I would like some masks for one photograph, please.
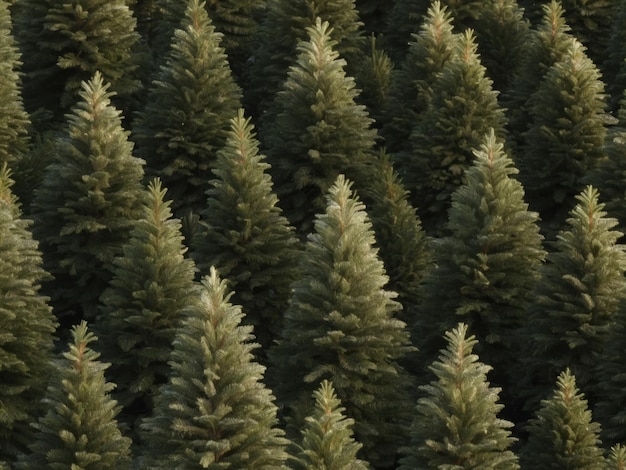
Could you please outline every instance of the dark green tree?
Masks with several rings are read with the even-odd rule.
[[[575,470],[601,470],[606,468],[599,438],[600,426],[592,420],[592,416],[587,406],[587,401],[577,388],[575,376],[567,369],[558,376],[556,389],[551,397],[541,402],[541,407],[536,413],[536,417],[531,420],[528,427],[529,436],[527,444],[522,449],[520,457],[523,468],[542,470],[558,468],[565,468]]]
[[[617,3],[606,53],[606,58],[604,62],[600,64],[602,70],[603,80],[607,86],[607,91],[609,94],[609,106],[612,111],[617,110],[623,98],[626,87],[626,1],[620,0]]]
[[[403,440],[411,404],[407,394],[411,379],[398,363],[412,350],[405,324],[394,317],[400,306],[393,299],[395,293],[386,290],[387,277],[374,245],[374,235],[363,204],[356,198],[348,181],[341,174],[327,195],[327,210],[315,220],[315,232],[309,236],[301,264],[303,275],[293,286],[293,295],[285,316],[285,325],[278,346],[269,353],[275,367],[278,396],[287,405],[295,422],[309,412],[307,401],[323,379],[332,381],[349,417],[355,420],[355,436],[364,446],[364,457],[375,466],[388,467]]]
[[[314,26],[308,28],[309,39],[298,44],[299,55],[297,63],[290,68],[289,75],[274,104],[276,117],[267,136],[268,159],[271,164],[277,193],[288,218],[302,234],[309,232],[315,214],[324,208],[324,195],[340,173],[344,173],[355,182],[357,189],[367,187],[371,178],[372,165],[375,160],[373,149],[377,135],[372,126],[373,122],[364,106],[354,103],[358,95],[353,79],[344,72],[345,61],[339,58],[328,22],[322,22],[319,18]]]
[[[224,278],[228,279],[233,290],[233,302],[241,305],[246,313],[245,323],[254,325],[255,336],[264,349],[270,346],[279,333],[283,313],[286,308],[291,291],[291,284],[298,276],[298,258],[299,244],[293,229],[278,206],[278,200],[273,191],[271,178],[267,172],[269,167],[264,156],[260,154],[250,119],[246,119],[241,109],[236,117],[231,122],[231,128],[225,146],[218,154],[214,172],[217,178],[211,182],[206,207],[201,219],[203,226],[199,231],[194,255],[201,272],[208,272],[209,266],[216,266]]]
[[[211,273],[202,280],[201,302],[186,311],[188,316],[176,337],[170,363],[173,370],[169,381],[161,387],[156,397],[154,415],[144,421],[142,428],[147,447],[145,451],[145,468],[158,469],[187,468],[205,468],[212,470],[227,468],[250,469],[280,469],[287,457],[282,430],[277,429],[277,409],[273,402],[273,396],[263,383],[263,367],[253,361],[252,351],[257,345],[252,342],[252,327],[239,325],[244,315],[241,308],[230,303],[225,281],[220,280],[215,269],[211,269]]]
[[[37,243],[32,237],[30,230],[31,222],[22,218],[18,203],[11,190],[12,182],[7,164],[3,163],[0,170],[0,323],[2,330],[0,337],[0,460],[12,460],[19,449],[23,450],[32,436],[28,431],[28,425],[43,408],[38,404],[45,391],[50,370],[48,362],[52,358],[53,336],[56,325],[46,298],[40,292],[41,283],[49,277],[42,267],[42,259]]]
[[[577,198],[578,203],[567,220],[568,229],[560,232],[551,252],[546,256],[547,263],[542,270],[542,277],[531,297],[528,316],[528,337],[523,342],[527,348],[520,356],[528,358],[525,375],[530,384],[520,383],[520,388],[528,390],[531,404],[546,396],[554,377],[568,366],[577,377],[578,382],[588,396],[595,398],[596,366],[605,347],[607,336],[615,321],[615,315],[626,294],[626,256],[623,246],[615,243],[623,234],[613,229],[618,223],[615,219],[607,217],[600,202],[597,190],[588,186]]]
[[[416,413],[411,430],[411,445],[404,450],[405,455],[398,470],[407,470],[419,468],[456,469],[473,469],[482,468],[510,470],[519,468],[516,455],[509,449],[515,440],[511,435],[513,424],[497,417],[503,408],[498,402],[500,389],[491,387],[486,377],[491,367],[479,361],[479,357],[472,351],[478,342],[474,336],[467,337],[467,326],[461,323],[454,329],[446,333],[447,347],[441,350],[439,358],[428,368],[437,378],[428,385],[421,386],[422,397],[418,401]]]
[[[229,121],[240,107],[241,91],[233,79],[226,55],[220,44],[222,35],[216,31],[207,14],[204,3],[199,0],[190,0],[182,23],[174,34],[172,46],[148,94],[147,104],[135,123],[135,136],[138,154],[147,161],[146,174],[159,177],[170,192],[174,216],[181,217],[189,212],[200,214],[206,201],[205,193],[218,150],[222,148],[226,139]]]
[[[123,129],[120,112],[111,105],[110,99],[112,95],[100,74],[96,73],[93,79],[83,84],[81,99],[67,117],[69,126],[56,142],[55,159],[47,169],[46,174],[33,202],[33,211],[35,219],[34,232],[41,243],[45,266],[56,279],[45,286],[52,298],[54,308],[66,327],[77,323],[77,318],[95,319],[98,299],[112,277],[112,261],[121,251],[121,247],[128,239],[130,231],[141,216],[141,208],[145,190],[141,183],[143,176],[143,161],[132,155],[133,144],[128,141],[128,132]]]
[[[365,470],[370,467],[358,458],[357,454],[362,445],[354,440],[352,433],[354,420],[346,417],[341,402],[337,396],[331,382],[324,380],[313,394],[315,401],[315,407],[312,415],[307,417],[305,425],[301,432],[301,445],[294,446],[294,454],[290,461],[289,467],[295,470],[325,469],[342,470]]]
[[[365,31],[369,34],[373,34],[376,36],[384,32],[386,26],[387,18],[391,11],[394,3],[383,0],[356,0],[356,7],[358,11],[359,17],[363,22]]]
[[[197,287],[194,282],[195,268],[193,261],[186,259],[180,221],[172,218],[169,201],[165,201],[166,190],[162,188],[161,182],[157,179],[149,185],[147,197],[142,210],[143,217],[136,222],[129,239],[113,262],[113,277],[100,299],[102,306],[96,327],[103,340],[103,357],[113,363],[108,373],[118,386],[114,396],[124,408],[121,419],[134,423],[151,412],[153,406],[152,399],[158,386],[166,382],[170,371],[168,363],[174,337],[185,315],[184,310],[197,302]]]
[[[116,385],[106,381],[104,373],[109,364],[98,361],[100,355],[89,346],[98,338],[88,331],[86,322],[82,322],[72,328],[72,340],[69,344],[68,351],[54,363],[54,370],[43,402],[49,411],[33,425],[38,432],[36,439],[30,446],[30,453],[17,465],[20,470],[31,470],[65,468],[92,470],[106,468],[131,469],[130,439],[123,436],[118,427],[116,417],[121,407],[109,396]]]

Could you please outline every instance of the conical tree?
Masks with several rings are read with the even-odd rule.
[[[542,271],[542,278],[531,298],[532,302],[529,307],[527,349],[521,356],[528,358],[525,375],[531,383],[522,387],[530,392],[530,404],[544,397],[550,388],[554,376],[567,367],[577,376],[580,385],[588,396],[595,398],[596,366],[605,347],[607,336],[615,321],[616,312],[626,295],[626,256],[623,246],[615,243],[623,234],[612,229],[618,224],[615,219],[606,217],[596,189],[588,187],[577,197],[578,203],[570,213],[567,230],[561,231],[554,245],[554,250],[547,255],[547,263]]]
[[[510,429],[514,424],[497,417],[503,406],[497,402],[500,389],[491,387],[486,377],[491,367],[479,361],[478,356],[471,351],[478,342],[474,336],[467,337],[467,326],[461,323],[454,329],[446,333],[447,347],[441,350],[439,358],[428,368],[437,378],[428,385],[420,386],[423,396],[418,401],[415,418],[411,430],[411,445],[404,450],[405,455],[398,470],[407,470],[419,468],[456,469],[484,468],[510,470],[519,468],[516,455],[509,449],[515,440],[511,435]]]
[[[30,222],[22,218],[17,201],[11,191],[12,182],[6,162],[0,168],[0,322],[2,329],[0,340],[0,460],[13,460],[18,449],[23,449],[31,436],[28,432],[28,424],[35,419],[42,408],[39,403],[43,396],[50,371],[48,363],[52,356],[53,336],[56,324],[46,298],[40,292],[41,282],[50,276],[43,270],[41,254],[30,232]]]
[[[357,189],[366,187],[374,160],[373,149],[377,133],[372,128],[373,123],[364,106],[354,103],[358,94],[352,78],[346,76],[344,71],[345,61],[338,56],[328,22],[323,22],[318,18],[314,26],[307,29],[309,39],[298,44],[299,55],[297,63],[290,68],[289,75],[274,104],[276,117],[266,139],[269,161],[272,165],[278,196],[290,221],[303,233],[309,232],[315,213],[324,209],[324,195],[340,173],[344,173],[355,182]]]
[[[206,272],[210,266],[216,266],[222,275],[229,280],[234,291],[233,301],[241,305],[246,313],[245,322],[253,325],[256,337],[263,348],[269,347],[280,331],[281,320],[291,292],[291,283],[297,278],[298,242],[293,230],[278,205],[278,200],[273,191],[271,178],[267,172],[269,166],[259,151],[252,125],[240,109],[237,117],[231,121],[231,128],[225,146],[218,154],[214,172],[219,179],[212,180],[205,209],[201,219],[205,229],[199,231],[194,255],[201,272]]]
[[[131,469],[130,439],[122,435],[115,419],[121,407],[109,395],[116,385],[106,381],[104,373],[109,364],[98,361],[99,355],[89,345],[98,339],[88,330],[85,322],[72,328],[72,340],[67,351],[55,364],[55,369],[43,402],[49,411],[34,426],[38,432],[36,439],[30,446],[31,451],[17,467],[24,470],[63,468],[94,470],[104,468]]]
[[[524,188],[515,178],[517,170],[503,149],[503,145],[492,131],[486,135],[480,148],[474,152],[474,164],[465,172],[465,183],[453,194],[447,227],[450,235],[439,239],[436,245],[436,267],[424,282],[424,301],[420,308],[415,333],[420,352],[427,364],[433,360],[438,350],[444,332],[452,328],[459,319],[468,324],[479,340],[479,353],[484,360],[495,367],[497,386],[506,386],[508,372],[519,360],[519,330],[525,322],[528,297],[539,279],[538,271],[546,255],[539,230],[537,213],[529,211],[524,199]]]
[[[523,468],[542,469],[565,468],[575,470],[601,470],[606,468],[604,459],[598,436],[601,427],[592,420],[592,416],[587,407],[587,401],[577,388],[575,376],[567,369],[558,376],[557,385],[551,398],[542,401],[540,408],[528,426],[529,438],[520,455]]]
[[[149,184],[147,197],[143,209],[143,217],[137,221],[122,252],[113,262],[113,278],[100,299],[102,306],[96,327],[104,341],[103,348],[104,358],[113,362],[108,374],[118,386],[114,396],[125,408],[121,416],[124,420],[137,422],[140,418],[149,415],[153,407],[152,399],[158,386],[166,382],[170,371],[168,362],[175,334],[185,316],[183,312],[197,301],[197,287],[194,282],[195,267],[192,261],[183,257],[187,250],[184,246],[180,222],[172,217],[169,201],[165,201],[166,192],[158,179]]]
[[[352,428],[354,421],[344,415],[345,408],[341,407],[341,400],[338,399],[331,382],[324,380],[313,394],[315,401],[315,408],[312,415],[307,417],[305,425],[301,432],[301,445],[294,448],[294,455],[290,461],[289,467],[295,470],[325,469],[342,470],[365,470],[370,467],[356,456],[362,445],[355,441],[352,435]]]
[[[222,35],[216,32],[207,14],[204,3],[199,0],[190,0],[182,23],[174,35],[170,51],[149,92],[147,104],[135,123],[135,134],[138,154],[147,161],[146,173],[160,178],[169,191],[175,217],[181,217],[191,211],[198,215],[204,207],[206,200],[205,194],[218,151],[225,144],[229,121],[240,107],[241,91],[233,79],[224,50],[220,45]]]
[[[143,176],[143,161],[132,156],[133,146],[122,126],[120,112],[110,104],[111,93],[98,72],[91,81],[82,84],[81,99],[68,116],[68,128],[56,141],[56,159],[49,167],[33,202],[35,221],[35,234],[41,242],[45,265],[56,279],[48,288],[58,317],[65,317],[65,326],[77,323],[77,318],[94,319],[99,297],[112,276],[112,260],[118,255],[137,219],[141,217],[141,203],[145,190],[141,183]]]
[[[384,288],[388,280],[374,246],[374,235],[363,205],[356,198],[348,181],[341,174],[327,195],[327,210],[315,220],[315,233],[309,237],[301,265],[303,276],[294,283],[292,299],[285,315],[285,326],[278,346],[269,354],[276,369],[279,398],[288,403],[295,420],[309,411],[306,402],[321,380],[327,379],[332,381],[349,417],[355,420],[355,436],[364,446],[364,457],[375,466],[389,465],[403,440],[407,413],[411,406],[408,396],[409,377],[397,362],[412,350],[404,323],[393,317],[400,307],[392,298],[396,295]]]
[[[240,325],[243,315],[241,308],[230,303],[225,281],[220,280],[214,268],[203,280],[201,302],[186,311],[188,315],[176,338],[171,358],[172,375],[167,383],[161,387],[156,397],[153,416],[145,420],[142,426],[143,436],[147,444],[145,455],[145,468],[158,469],[187,468],[205,468],[212,470],[227,468],[252,469],[280,469],[287,456],[284,447],[286,443],[281,431],[275,427],[277,423],[276,410],[271,392],[262,383],[264,368],[253,361],[252,350],[257,346],[252,342],[251,327]]]

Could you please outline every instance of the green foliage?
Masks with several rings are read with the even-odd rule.
[[[275,427],[277,410],[271,393],[262,382],[264,368],[253,361],[252,351],[257,345],[251,342],[251,327],[239,325],[244,315],[241,308],[230,303],[225,281],[220,280],[214,268],[202,281],[201,302],[185,311],[188,316],[176,337],[171,358],[172,375],[167,383],[160,388],[155,400],[154,415],[143,422],[142,429],[147,446],[145,454],[145,468],[158,469],[187,468],[205,468],[212,470],[227,468],[250,469],[279,469],[287,457],[284,447],[286,443],[281,431]]]
[[[187,250],[183,244],[180,221],[172,218],[169,201],[164,200],[166,191],[157,179],[149,185],[147,197],[142,208],[142,217],[137,221],[120,253],[113,261],[113,278],[100,299],[102,306],[96,327],[104,340],[103,349],[104,358],[113,362],[109,372],[118,386],[115,397],[125,408],[122,418],[137,421],[152,410],[152,398],[158,386],[166,382],[170,371],[168,361],[176,332],[185,316],[183,311],[197,300],[197,288],[194,282],[195,272],[194,263],[183,256]]]
[[[106,381],[104,373],[109,365],[98,361],[99,355],[89,345],[97,339],[88,329],[85,321],[71,329],[73,339],[69,344],[68,351],[57,361],[43,402],[49,411],[34,426],[38,432],[36,439],[30,446],[31,453],[27,455],[18,467],[19,469],[70,468],[77,470],[95,470],[104,468],[131,469],[130,447],[132,441],[120,433],[115,418],[121,408],[109,396],[115,385]]]
[[[190,211],[199,214],[206,203],[205,195],[217,152],[224,145],[228,129],[228,123],[240,106],[241,91],[233,80],[224,49],[220,46],[222,35],[216,32],[203,3],[198,0],[190,0],[181,27],[175,31],[171,48],[149,92],[147,104],[135,124],[135,136],[138,146],[138,154],[147,161],[147,174],[159,177],[170,192],[174,214],[179,218]]]
[[[288,404],[294,417],[303,412],[302,407],[322,379],[332,380],[349,417],[355,420],[355,435],[364,444],[364,457],[374,465],[387,466],[404,439],[406,418],[411,405],[408,397],[409,377],[397,362],[412,350],[404,323],[394,318],[400,307],[393,299],[395,293],[383,289],[388,280],[374,246],[374,235],[364,207],[353,194],[348,181],[341,174],[327,196],[327,210],[315,220],[315,232],[309,236],[302,259],[302,277],[294,283],[292,299],[285,315],[285,325],[278,347],[269,352],[277,371],[279,397]]]
[[[271,178],[267,172],[269,166],[259,151],[252,125],[240,109],[237,117],[231,120],[231,127],[225,146],[218,154],[214,172],[218,178],[212,181],[205,210],[202,215],[201,224],[194,254],[201,272],[206,272],[210,266],[216,266],[224,277],[228,279],[234,292],[232,301],[241,305],[246,313],[245,322],[254,326],[256,337],[263,347],[269,347],[279,332],[283,312],[286,308],[291,291],[290,286],[297,276],[298,242],[293,229],[278,206],[278,200],[273,191]]]
[[[423,395],[418,401],[416,413],[411,430],[411,446],[404,449],[406,455],[401,462],[400,470],[408,470],[418,468],[457,469],[483,468],[512,470],[519,468],[515,454],[509,449],[515,440],[509,430],[514,424],[497,417],[503,406],[497,402],[500,389],[490,387],[486,377],[491,367],[480,362],[478,356],[472,353],[474,347],[478,342],[474,336],[467,337],[467,326],[462,323],[454,329],[446,333],[447,347],[441,350],[439,359],[428,368],[438,379],[420,387]]]
[[[338,399],[331,382],[324,380],[313,394],[315,401],[315,408],[312,415],[306,418],[306,423],[302,431],[301,446],[297,446],[297,451],[290,463],[290,468],[297,470],[323,469],[344,470],[365,470],[369,468],[367,464],[357,458],[357,454],[362,446],[352,438],[352,427],[355,421],[344,416],[345,409],[341,405],[341,400]]]
[[[601,427],[593,421],[591,413],[587,407],[587,401],[577,388],[575,376],[567,369],[558,376],[556,389],[550,399],[542,400],[541,407],[536,413],[536,417],[531,420],[528,427],[529,436],[527,444],[523,449],[520,456],[523,468],[541,469],[565,468],[575,470],[600,470],[606,468],[598,435]]]
[[[30,231],[31,222],[23,219],[16,199],[11,190],[13,182],[5,162],[0,168],[0,323],[2,330],[0,337],[0,459],[12,459],[20,445],[24,445],[31,436],[28,432],[28,423],[33,420],[42,409],[39,402],[44,393],[49,372],[48,363],[52,356],[53,336],[56,324],[46,298],[39,292],[41,283],[50,276],[43,270],[40,250]]]
[[[626,466],[626,447],[620,444],[616,444],[618,445],[613,446],[607,460],[607,470],[623,470]]]

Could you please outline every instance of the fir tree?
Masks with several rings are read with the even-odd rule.
[[[620,0],[617,5],[607,48],[605,61],[601,64],[603,79],[607,86],[607,90],[609,94],[609,106],[612,112],[618,109],[624,94],[626,87],[626,2]]]
[[[607,460],[607,470],[624,470],[626,467],[626,447],[620,444],[611,447],[611,450]]]
[[[231,121],[231,128],[225,146],[218,154],[214,172],[218,178],[211,182],[212,187],[208,192],[207,208],[202,215],[204,230],[200,230],[195,252],[200,271],[206,271],[210,265],[218,267],[222,276],[229,280],[234,291],[233,301],[242,306],[247,315],[245,322],[254,325],[256,338],[264,348],[269,346],[278,334],[283,313],[287,305],[291,284],[297,277],[298,244],[293,230],[278,205],[278,200],[273,191],[271,178],[267,172],[269,167],[264,156],[259,154],[258,143],[253,132],[253,126],[240,109],[238,116]]]
[[[241,92],[233,79],[224,50],[220,45],[222,35],[216,32],[207,14],[204,3],[199,0],[190,0],[182,23],[175,33],[170,51],[148,95],[148,103],[139,116],[135,129],[135,135],[138,145],[138,154],[147,161],[147,174],[160,177],[170,192],[174,214],[179,218],[190,212],[199,214],[204,207],[206,191],[218,150],[223,147],[228,129],[228,123],[240,106]]]
[[[64,134],[57,139],[54,162],[50,165],[33,201],[35,220],[35,233],[42,244],[45,264],[57,280],[46,288],[50,291],[57,316],[65,317],[64,324],[75,324],[78,317],[94,318],[98,299],[111,277],[113,259],[121,252],[122,244],[127,241],[130,231],[141,214],[141,202],[146,192],[141,183],[143,175],[143,161],[132,156],[132,143],[128,141],[128,132],[123,131],[120,112],[110,104],[111,93],[98,72],[91,81],[82,84],[81,99],[68,116],[68,126]]]
[[[279,398],[288,403],[295,421],[302,415],[304,404],[321,380],[331,380],[350,417],[355,420],[355,435],[364,444],[364,457],[375,466],[389,465],[404,435],[407,412],[410,408],[408,397],[409,377],[397,362],[412,350],[404,323],[393,317],[400,307],[392,298],[396,294],[383,289],[388,280],[374,246],[374,235],[363,206],[354,195],[347,180],[341,174],[327,196],[327,210],[315,220],[315,232],[308,239],[301,265],[303,277],[294,283],[292,299],[285,315],[285,326],[278,346],[269,354],[276,368]]]
[[[176,338],[171,358],[172,375],[167,383],[161,387],[155,401],[154,415],[146,419],[142,426],[144,439],[147,443],[145,459],[146,468],[161,469],[202,467],[211,470],[225,468],[278,469],[286,459],[285,441],[280,430],[276,428],[277,416],[272,394],[262,383],[264,368],[253,361],[252,351],[257,345],[251,343],[251,327],[240,325],[243,315],[241,308],[230,303],[225,281],[220,280],[214,268],[202,281],[201,302],[186,311],[188,315]]]
[[[441,350],[439,358],[428,368],[438,379],[420,387],[424,396],[418,400],[415,419],[411,428],[411,446],[405,449],[406,456],[401,461],[400,470],[406,470],[418,468],[457,469],[482,468],[511,470],[519,468],[515,454],[509,448],[515,440],[509,430],[514,424],[497,417],[503,406],[497,402],[500,389],[490,387],[486,377],[491,367],[480,362],[478,356],[472,352],[478,341],[473,336],[467,337],[467,326],[462,323],[454,329],[446,333],[447,347]]]
[[[143,217],[137,221],[123,250],[113,261],[113,278],[101,297],[102,306],[96,327],[104,339],[103,351],[104,357],[113,363],[109,373],[118,386],[115,397],[125,408],[122,418],[136,421],[152,412],[152,398],[158,386],[166,382],[170,371],[168,361],[173,340],[184,316],[183,311],[197,300],[197,288],[194,283],[195,269],[194,263],[183,256],[187,250],[183,244],[180,221],[172,218],[169,201],[164,201],[166,190],[162,188],[160,181],[156,180],[149,185],[147,197],[143,209]]]
[[[300,42],[297,63],[290,68],[289,76],[275,102],[276,118],[267,139],[269,160],[273,167],[278,196],[285,208],[286,215],[301,233],[308,233],[315,213],[324,209],[324,195],[340,173],[344,173],[355,182],[358,189],[366,187],[371,177],[371,165],[374,161],[373,148],[377,134],[372,128],[373,123],[364,106],[354,103],[358,94],[352,78],[346,76],[344,71],[345,61],[339,58],[328,22],[323,22],[318,18],[315,26],[308,28],[309,40]]]
[[[540,408],[528,426],[529,437],[526,445],[522,450],[520,457],[523,468],[530,468],[539,470],[557,468],[565,468],[575,470],[600,470],[606,468],[598,435],[601,427],[593,421],[591,413],[587,407],[587,401],[577,388],[575,376],[567,369],[558,376],[557,385],[551,398],[542,401]]]
[[[325,379],[313,394],[315,401],[314,413],[306,418],[306,423],[302,431],[301,446],[296,447],[297,452],[292,459],[290,467],[295,470],[323,469],[344,470],[365,470],[369,468],[367,464],[357,458],[357,454],[362,446],[352,437],[352,428],[354,421],[344,415],[345,408],[341,407],[341,402],[337,397],[333,385]]]
[[[46,298],[40,292],[41,282],[48,277],[42,266],[41,254],[30,232],[30,222],[22,218],[18,203],[11,191],[12,182],[6,162],[0,168],[0,322],[2,329],[0,340],[0,460],[12,460],[20,447],[26,444],[31,436],[28,432],[28,423],[36,418],[41,409],[39,401],[43,396],[49,371],[48,363],[52,356],[53,335],[56,324]]]
[[[69,348],[55,364],[55,369],[43,402],[49,411],[34,426],[38,432],[36,440],[30,445],[31,453],[18,465],[19,469],[69,468],[76,469],[93,470],[105,468],[131,469],[130,451],[131,440],[121,434],[115,418],[121,408],[109,396],[115,385],[106,381],[104,373],[109,364],[98,361],[99,355],[89,345],[98,339],[88,330],[85,322],[72,328],[72,340],[69,344]]]

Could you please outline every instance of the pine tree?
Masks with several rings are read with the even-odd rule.
[[[31,222],[22,218],[18,203],[11,189],[13,183],[6,162],[0,168],[0,322],[2,329],[0,345],[0,460],[12,460],[20,447],[26,444],[31,436],[28,432],[28,423],[34,419],[41,410],[39,403],[44,393],[49,372],[48,363],[52,356],[53,336],[56,324],[46,298],[40,292],[41,282],[50,276],[43,270],[41,254],[30,232]]]
[[[211,273],[202,280],[201,302],[187,311],[188,316],[176,337],[171,358],[172,374],[168,382],[162,386],[155,400],[154,415],[144,421],[142,428],[147,447],[145,455],[145,468],[160,469],[203,467],[212,470],[224,468],[267,469],[280,468],[287,456],[283,446],[287,443],[277,427],[277,410],[271,393],[262,382],[264,368],[253,361],[252,351],[257,345],[252,343],[251,327],[240,325],[243,315],[240,307],[230,303],[225,281],[220,280],[215,269],[211,269]]]
[[[497,101],[497,92],[491,89],[492,82],[488,78],[477,54],[477,48],[473,32],[468,30],[457,43],[455,57],[447,63],[433,86],[428,106],[412,130],[411,139],[412,153],[404,158],[398,158],[398,168],[405,184],[411,192],[413,204],[422,211],[420,215],[428,233],[440,230],[445,222],[451,195],[463,183],[463,174],[473,161],[473,149],[478,148],[490,128],[495,129],[495,135],[501,138],[504,132],[504,114]]]
[[[358,95],[353,79],[347,76],[344,71],[345,62],[335,50],[336,42],[332,40],[332,31],[328,22],[322,22],[319,18],[313,27],[308,28],[309,40],[300,42],[297,63],[290,68],[289,76],[275,102],[276,118],[267,139],[269,161],[272,165],[278,196],[290,221],[303,233],[310,231],[314,214],[324,209],[324,195],[340,173],[344,173],[355,182],[358,189],[366,187],[371,177],[371,166],[375,158],[373,152],[376,136],[372,121],[364,106],[354,103]]]
[[[234,292],[232,301],[241,305],[246,313],[245,322],[254,326],[255,335],[263,348],[269,347],[278,334],[283,313],[287,305],[291,290],[291,283],[297,278],[298,242],[293,229],[278,206],[278,200],[273,191],[271,178],[267,172],[269,167],[260,153],[250,120],[245,118],[241,109],[236,117],[231,122],[231,128],[224,148],[218,152],[215,173],[218,178],[212,181],[208,194],[207,207],[201,216],[204,229],[200,231],[195,249],[195,255],[201,272],[206,272],[211,265],[216,266],[223,277],[228,279]]]
[[[116,416],[121,408],[109,395],[116,385],[106,381],[104,374],[109,364],[98,361],[100,355],[89,346],[98,338],[88,331],[86,321],[72,328],[72,340],[67,351],[55,364],[55,371],[52,375],[43,403],[47,406],[48,411],[34,426],[38,432],[36,440],[30,445],[30,452],[18,466],[19,469],[66,468],[92,470],[104,468],[131,469],[130,439],[122,435],[117,425]]]
[[[130,238],[113,262],[113,278],[101,297],[102,306],[96,327],[104,340],[103,349],[104,358],[112,362],[109,374],[118,386],[114,396],[125,408],[121,418],[135,422],[152,411],[152,398],[158,386],[166,382],[170,371],[168,362],[175,334],[184,316],[184,310],[193,305],[197,298],[197,288],[194,282],[195,270],[194,263],[183,256],[187,250],[183,244],[180,221],[172,218],[169,201],[165,201],[166,190],[162,188],[161,182],[157,179],[149,185],[147,198],[143,207],[143,215],[130,233]]]
[[[118,255],[137,219],[141,217],[141,204],[145,191],[141,183],[143,176],[143,161],[132,156],[132,143],[128,141],[128,133],[122,127],[120,112],[110,104],[111,94],[100,73],[96,73],[93,79],[82,85],[81,99],[67,117],[69,126],[56,142],[55,160],[49,167],[33,202],[35,221],[35,234],[42,244],[45,265],[57,280],[47,286],[58,317],[64,317],[64,326],[77,323],[76,318],[94,319],[99,297],[111,278],[113,258]]]
[[[365,470],[370,467],[364,462],[357,458],[357,454],[362,446],[352,437],[352,428],[354,421],[344,415],[345,408],[341,407],[341,400],[338,399],[331,382],[324,380],[313,394],[315,401],[314,413],[306,418],[306,423],[301,432],[302,436],[301,445],[297,447],[297,452],[290,461],[290,468],[297,470],[321,469],[346,470]]]
[[[520,457],[523,468],[530,468],[539,470],[557,468],[565,468],[575,470],[600,470],[606,468],[598,435],[601,427],[592,420],[592,416],[587,407],[587,401],[577,388],[575,376],[567,369],[558,376],[557,385],[551,398],[542,401],[540,408],[528,426],[529,437],[526,445],[522,450]]]
[[[207,14],[204,3],[199,0],[190,0],[182,23],[175,33],[170,51],[149,93],[146,107],[139,115],[135,128],[138,152],[147,162],[147,174],[159,177],[170,192],[174,215],[181,217],[189,212],[199,214],[204,207],[206,200],[205,195],[217,152],[224,145],[228,129],[228,123],[240,106],[241,92],[232,77],[224,49],[220,46],[222,35],[216,32]]]
[[[612,449],[607,460],[607,470],[623,470],[626,466],[626,447],[620,444],[618,444],[610,448]]]
[[[407,413],[410,409],[408,394],[411,379],[397,362],[412,350],[404,323],[393,317],[400,307],[392,298],[396,294],[383,289],[388,280],[374,246],[374,234],[362,204],[356,198],[348,181],[341,174],[327,196],[327,210],[315,220],[315,232],[308,239],[301,265],[303,276],[294,283],[292,299],[285,315],[285,325],[278,346],[269,353],[276,370],[279,398],[288,404],[295,422],[301,415],[312,392],[324,378],[332,381],[349,417],[355,420],[355,436],[364,446],[364,457],[375,466],[388,466],[403,438]]]
[[[406,448],[399,470],[420,468],[457,469],[482,468],[511,470],[519,468],[515,454],[509,449],[515,440],[509,430],[514,424],[497,417],[504,405],[497,403],[500,389],[491,387],[486,377],[491,367],[481,362],[472,349],[478,342],[474,336],[467,337],[467,326],[461,322],[456,328],[446,333],[447,347],[441,350],[439,358],[429,368],[437,379],[421,387],[422,397],[418,401],[416,413],[411,430],[411,446]]]
[[[527,349],[520,357],[527,357],[526,378],[532,383],[521,387],[529,391],[530,403],[543,397],[549,388],[554,376],[567,367],[577,376],[580,385],[588,396],[594,397],[596,378],[596,366],[605,347],[607,336],[615,321],[615,314],[626,294],[626,256],[623,246],[615,243],[623,234],[612,229],[618,224],[615,219],[607,217],[599,200],[598,191],[588,186],[577,198],[578,202],[567,221],[569,229],[561,231],[542,271],[542,278],[532,296],[532,301],[529,307]]]

